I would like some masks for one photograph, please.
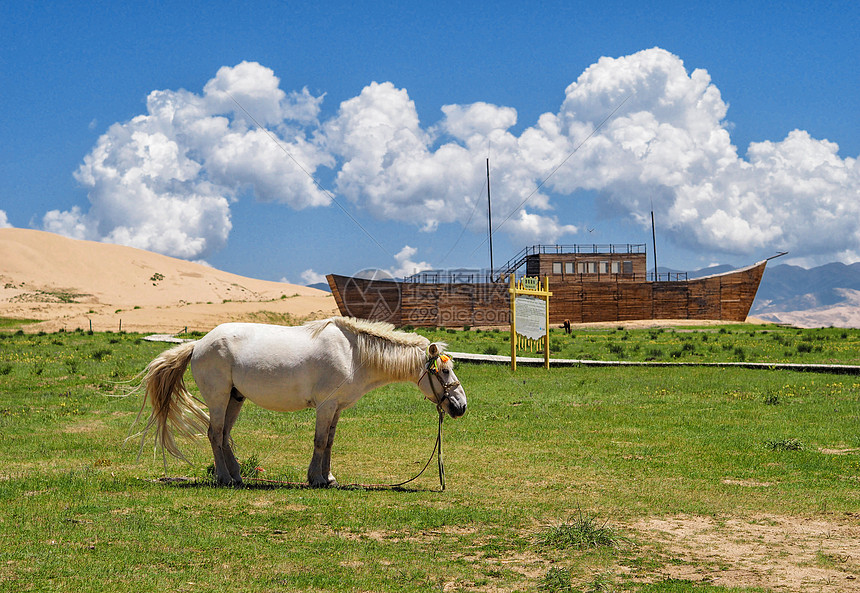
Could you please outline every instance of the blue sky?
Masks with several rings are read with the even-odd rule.
[[[245,276],[302,283],[329,272],[348,274],[370,267],[402,272],[427,267],[487,267],[484,159],[491,158],[496,264],[537,243],[650,243],[650,228],[644,223],[652,204],[657,218],[659,264],[689,270],[719,262],[744,265],[786,249],[797,264],[860,260],[860,42],[860,6],[855,2],[812,3],[716,2],[503,3],[348,3],[255,2],[252,7],[226,2],[148,3],[3,3],[0,7],[0,136],[0,225],[49,230],[80,238],[120,242],[206,263]]]

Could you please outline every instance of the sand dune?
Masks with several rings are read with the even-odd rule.
[[[84,329],[91,327],[96,331],[117,330],[133,331],[174,333],[183,329],[207,331],[219,323],[238,320],[279,322],[327,317],[338,313],[333,297],[324,291],[297,285],[246,278],[201,265],[125,246],[71,239],[50,233],[26,229],[0,228],[0,317],[41,320],[23,327],[27,332]]]

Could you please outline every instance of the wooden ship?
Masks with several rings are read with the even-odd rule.
[[[549,310],[550,324],[597,322],[613,322],[654,319],[676,319],[745,321],[754,300],[769,257],[748,267],[689,280],[686,273],[647,274],[645,244],[610,244],[606,245],[537,245],[525,248],[495,273],[470,270],[425,271],[398,281],[391,278],[369,278],[328,275],[327,279],[341,314],[373,320],[387,321],[397,326],[432,327],[499,326],[510,324],[509,275],[548,277],[552,294]]]

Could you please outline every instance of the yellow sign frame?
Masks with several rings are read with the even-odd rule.
[[[513,273],[509,276],[510,284],[509,288],[511,313],[510,321],[511,327],[511,370],[516,371],[516,360],[518,345],[525,344],[533,347],[541,341],[543,342],[544,362],[544,368],[549,368],[549,298],[553,293],[549,291],[549,277],[544,277],[543,288],[538,277],[526,277],[517,282]],[[545,324],[546,332],[541,340],[531,340],[516,333],[516,296],[524,295],[541,298],[545,301]]]

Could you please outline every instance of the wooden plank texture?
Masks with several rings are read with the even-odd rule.
[[[556,325],[568,320],[573,323],[646,319],[698,319],[744,321],[749,313],[767,262],[760,262],[753,266],[724,274],[686,281],[652,282],[621,275],[568,274],[551,276],[550,323]],[[380,281],[329,275],[328,280],[338,306],[343,315],[386,321],[399,326],[432,327],[493,326],[510,324],[510,309],[507,283],[407,283]]]

